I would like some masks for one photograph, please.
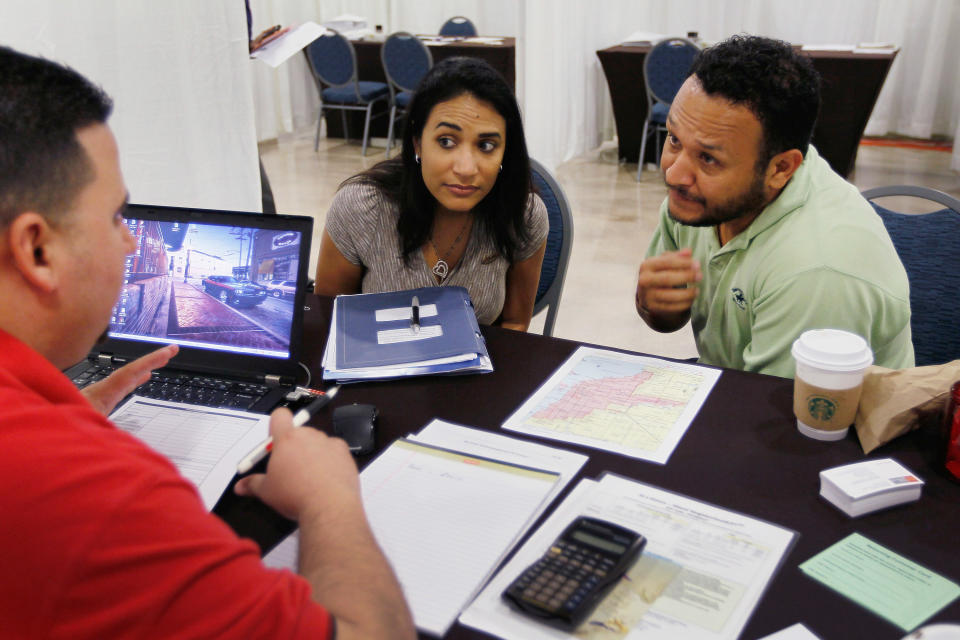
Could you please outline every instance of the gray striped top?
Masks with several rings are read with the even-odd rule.
[[[400,209],[372,185],[347,184],[338,191],[327,215],[325,227],[337,248],[348,261],[364,268],[361,291],[365,293],[404,290],[438,285],[421,251],[411,254],[409,267],[402,261],[402,249],[396,226]],[[496,250],[492,238],[485,232],[481,220],[475,220],[463,257],[451,270],[443,285],[462,286],[468,290],[480,324],[490,324],[501,314],[505,297],[506,272],[510,264]],[[518,248],[518,260],[527,259],[536,252],[545,241],[548,231],[548,216],[545,206],[538,196],[532,194],[525,214],[530,237],[529,243]]]

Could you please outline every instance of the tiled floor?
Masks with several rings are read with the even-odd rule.
[[[656,224],[658,207],[666,194],[659,173],[649,166],[641,182],[636,181],[636,165],[618,165],[615,145],[611,143],[560,166],[555,173],[571,204],[574,217],[574,243],[555,330],[555,336],[673,357],[694,357],[696,353],[689,327],[672,334],[659,334],[647,328],[634,311],[633,300],[636,271]],[[319,152],[314,152],[312,131],[261,145],[260,151],[280,212],[313,215],[316,220],[313,246],[318,248],[325,215],[340,181],[384,159],[382,140],[362,158],[359,144],[321,138]],[[883,185],[904,184],[930,186],[960,198],[960,176],[949,169],[949,152],[879,147],[861,147],[852,181],[861,189]],[[902,211],[915,210],[916,204],[908,199],[888,199],[883,205]],[[534,319],[531,330],[540,331],[544,315]],[[310,267],[312,274],[316,264],[315,254]]]

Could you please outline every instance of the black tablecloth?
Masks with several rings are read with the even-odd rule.
[[[744,630],[743,638],[758,638],[800,621],[822,638],[900,638],[906,633],[804,575],[798,565],[854,531],[954,581],[960,580],[960,556],[952,542],[960,529],[960,485],[952,483],[940,467],[924,432],[914,432],[876,450],[870,457],[894,457],[925,480],[921,501],[852,520],[819,497],[819,470],[864,459],[853,429],[845,440],[833,443],[815,441],[798,434],[792,414],[792,380],[725,369],[710,396],[665,466],[600,451],[541,439],[545,444],[568,447],[590,456],[579,477],[595,478],[610,471],[793,529],[801,534]],[[489,327],[482,328],[496,371],[490,374],[452,377],[428,377],[344,386],[332,406],[356,402],[373,403],[379,408],[379,448],[437,418],[497,431],[502,423],[580,344],[575,342]],[[293,526],[254,500],[237,498],[228,491],[215,511],[241,534],[254,538],[265,550],[277,543]],[[332,300],[309,295],[304,327],[309,368],[318,377]],[[960,620],[960,599],[936,615],[931,621]],[[449,638],[486,637],[457,624],[448,634]],[[312,422],[330,431],[330,408]]]

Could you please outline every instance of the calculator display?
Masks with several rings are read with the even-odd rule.
[[[588,544],[615,554],[621,554],[628,548],[624,545],[618,544],[614,542],[586,532],[581,530],[573,531],[571,536],[574,540]]]

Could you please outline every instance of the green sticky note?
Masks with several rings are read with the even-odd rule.
[[[960,595],[959,585],[895,553],[859,534],[854,533],[801,564],[799,568],[808,575],[903,629],[909,632]]]

